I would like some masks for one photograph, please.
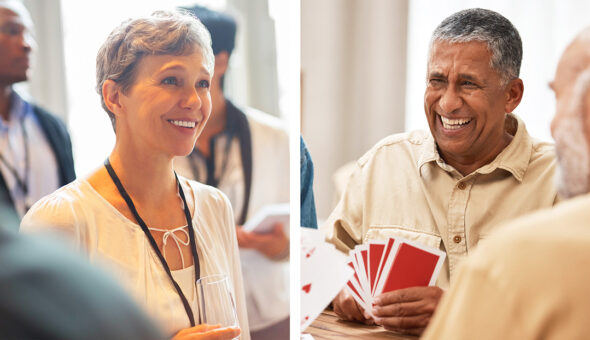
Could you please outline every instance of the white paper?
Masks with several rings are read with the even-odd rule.
[[[284,230],[288,231],[289,227],[290,207],[289,203],[283,203],[279,204],[274,204],[266,205],[255,214],[256,215],[244,223],[243,229],[249,232],[266,233],[271,231],[275,224],[280,223],[283,225]]]

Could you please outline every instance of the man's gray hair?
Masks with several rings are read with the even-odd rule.
[[[474,41],[480,41],[486,43],[491,54],[490,66],[497,71],[502,79],[504,86],[511,80],[519,77],[520,68],[522,59],[522,42],[519,33],[508,19],[496,12],[489,10],[478,8],[460,11],[444,19],[434,31],[430,43],[430,50],[436,42],[445,41],[451,43],[464,43]]]
[[[135,81],[138,65],[143,56],[154,55],[188,55],[198,50],[202,53],[208,70],[212,75],[214,68],[214,58],[210,34],[204,26],[196,17],[185,11],[156,11],[149,16],[126,20],[112,31],[98,51],[96,62],[96,90],[100,96],[102,106],[109,116],[114,128],[115,124],[115,116],[106,106],[102,93],[102,88],[105,81],[109,79],[115,81],[121,88],[124,94],[130,89]]]

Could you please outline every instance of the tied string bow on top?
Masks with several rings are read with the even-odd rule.
[[[152,231],[163,232],[163,247],[162,245],[164,259],[166,256],[166,247],[168,239],[171,237],[174,242],[175,242],[181,257],[182,268],[185,268],[185,264],[182,250],[180,244],[187,246],[190,244],[190,239],[188,231],[186,230],[187,226],[183,226],[173,229],[164,229],[148,227]],[[186,235],[186,241],[184,241],[175,234],[178,230]]]

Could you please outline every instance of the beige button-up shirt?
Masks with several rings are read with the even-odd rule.
[[[572,339],[588,339],[590,332],[588,317],[590,313],[590,276],[587,272],[590,264],[590,194],[561,203],[553,209],[543,211],[512,221],[484,242],[461,266],[453,286],[444,296],[429,326],[422,339],[482,340],[541,339],[551,340]]]
[[[479,241],[485,238],[502,222],[541,208],[550,207],[556,202],[557,196],[554,184],[555,159],[553,146],[549,143],[538,141],[529,136],[522,120],[513,115],[508,115],[507,127],[511,126],[514,137],[510,144],[490,163],[465,176],[444,161],[439,154],[432,134],[421,131],[392,135],[382,140],[357,161],[356,167],[339,202],[324,226],[328,240],[344,251],[369,240],[381,240],[391,237],[401,237],[446,251],[447,257],[436,285],[447,288],[455,273],[458,264]]]

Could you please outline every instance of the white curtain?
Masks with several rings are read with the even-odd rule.
[[[380,139],[392,133],[404,131],[407,29],[408,7],[407,1],[373,0],[302,0],[301,16],[302,120],[301,130],[312,155],[315,169],[315,193],[319,219],[326,218],[334,204],[332,175],[340,166],[359,157]]]
[[[34,26],[34,32],[37,48],[34,47],[31,80],[27,83],[19,84],[35,101],[50,111],[66,120],[68,111],[66,91],[64,55],[62,35],[61,14],[60,0],[26,0],[22,2],[29,9]]]

